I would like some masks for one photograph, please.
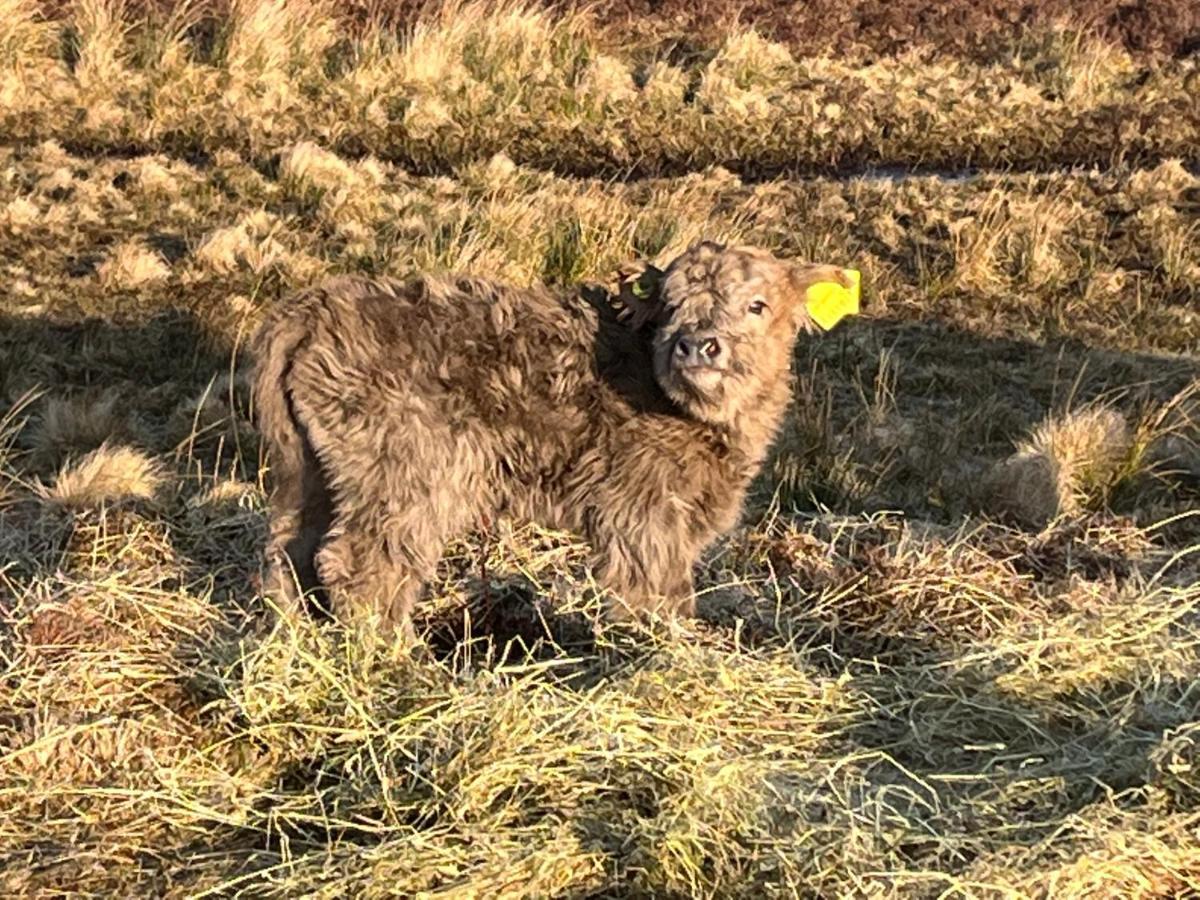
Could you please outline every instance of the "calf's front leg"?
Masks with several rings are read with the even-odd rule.
[[[609,595],[606,616],[610,621],[622,621],[654,615],[664,618],[690,618],[695,616],[695,602],[693,578],[694,559],[667,549],[660,540],[647,533],[642,541],[630,541],[628,535],[618,535],[601,530],[592,539],[596,551],[593,560],[593,569],[601,585]]]

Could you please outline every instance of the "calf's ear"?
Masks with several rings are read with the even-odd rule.
[[[667,312],[660,290],[664,272],[653,265],[642,261],[625,263],[619,269],[618,316],[636,331],[648,323],[657,326],[665,323]]]

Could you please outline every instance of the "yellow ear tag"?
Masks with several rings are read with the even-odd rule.
[[[806,294],[806,309],[813,320],[825,331],[829,331],[846,316],[859,314],[860,305],[860,290],[861,274],[858,270],[844,269],[845,273],[851,281],[851,286],[847,288],[836,282],[829,281],[816,283],[808,287]]]

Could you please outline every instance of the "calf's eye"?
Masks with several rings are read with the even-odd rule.
[[[761,300],[754,300],[749,305],[748,310],[751,314],[758,315],[762,315],[767,308],[767,304]]]

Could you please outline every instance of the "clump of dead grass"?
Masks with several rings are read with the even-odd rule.
[[[986,490],[999,510],[1032,524],[1044,525],[1061,516],[1069,516],[1102,503],[1109,497],[1119,481],[1130,474],[1131,452],[1135,447],[1129,425],[1121,414],[1113,409],[1097,406],[1046,419],[1014,455],[998,464],[990,474]]]
[[[359,185],[359,176],[352,166],[336,155],[324,150],[311,142],[302,142],[289,148],[282,153],[280,163],[280,176],[285,184],[291,183],[301,188],[311,188],[321,192],[334,191]]]
[[[234,81],[234,90],[260,88],[266,93],[276,93],[281,101],[285,98],[288,83],[300,75],[320,69],[325,51],[338,39],[331,6],[321,0],[304,0],[290,3],[285,0],[232,0],[223,60]]]
[[[5,207],[3,213],[3,221],[7,229],[11,232],[19,232],[35,224],[41,216],[41,211],[36,203],[26,197],[19,197],[10,201]]]
[[[94,93],[98,89],[110,90],[113,84],[128,75],[124,59],[128,27],[123,16],[125,4],[122,0],[77,0],[73,9],[73,36],[76,42],[74,74],[84,94]]]
[[[165,477],[158,463],[142,452],[130,447],[103,445],[79,460],[68,465],[61,470],[46,495],[50,499],[65,506],[94,506],[126,500],[153,500],[165,485]]]
[[[162,281],[170,277],[171,269],[160,255],[137,242],[125,242],[116,247],[108,258],[99,266],[97,273],[102,284],[107,288],[124,289],[134,289]]]
[[[279,229],[276,218],[264,212],[245,215],[235,224],[214,230],[204,237],[195,251],[197,261],[219,273],[228,274],[244,266],[257,273],[281,263],[287,256],[286,249],[275,236]]]
[[[295,195],[316,206],[322,221],[333,226],[334,231],[356,243],[356,253],[369,252],[373,243],[372,226],[388,212],[381,202],[381,187],[386,175],[380,164],[372,159],[350,163],[310,142],[302,142],[285,150],[280,160],[280,178],[285,188]]]
[[[608,104],[614,105],[631,102],[637,93],[630,67],[625,61],[600,52],[591,60],[580,81],[581,95],[602,107]]]
[[[778,83],[792,64],[792,58],[786,47],[765,40],[753,30],[730,36],[706,68],[696,98],[716,115],[738,122],[769,117],[772,106],[769,90]]]
[[[1017,63],[1048,91],[1072,104],[1086,108],[1093,107],[1114,98],[1136,69],[1129,52],[1080,29],[1061,25],[1032,32],[1019,43]]]
[[[957,286],[969,291],[987,293],[1007,291],[1013,287],[1035,290],[1058,287],[1085,272],[1086,262],[1080,255],[1075,235],[1088,212],[1081,204],[1050,196],[1015,198],[1001,191],[993,191],[982,198],[976,210],[952,223],[954,254],[954,276]]]
[[[25,438],[35,458],[43,464],[49,464],[96,450],[107,441],[127,440],[135,436],[137,427],[130,410],[125,407],[116,392],[92,392],[66,398],[56,397],[47,398],[31,425],[29,435]]]
[[[137,161],[133,168],[135,179],[140,190],[150,197],[172,199],[178,195],[181,189],[177,173],[185,165],[164,157],[146,157]]]
[[[1175,289],[1194,286],[1200,278],[1200,227],[1191,216],[1164,202],[1157,202],[1139,209],[1134,217],[1138,238],[1144,245],[1164,276],[1168,285]]]
[[[5,0],[0,6],[0,63],[12,77],[18,77],[27,64],[50,51],[53,40],[53,25],[40,18],[37,0]],[[0,89],[6,91],[14,86],[5,78],[6,88]]]
[[[1132,424],[1116,409],[1099,404],[1047,418],[1030,437],[1019,444],[1016,453],[992,467],[983,484],[982,496],[989,498],[995,510],[1033,525],[1045,525],[1055,520],[1111,505],[1119,495],[1125,507],[1151,506],[1164,490],[1170,493],[1187,483],[1195,468],[1195,382],[1163,402],[1145,405]]]

